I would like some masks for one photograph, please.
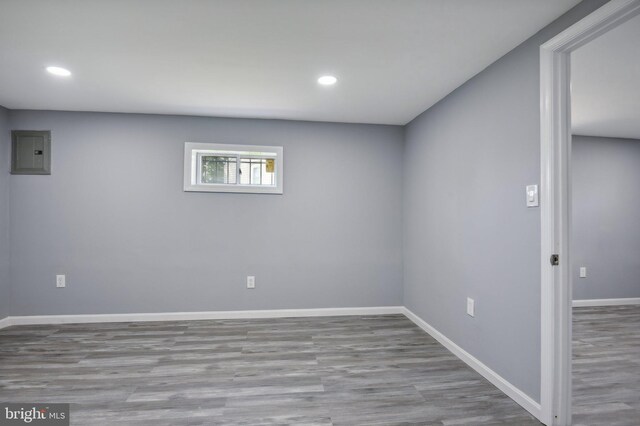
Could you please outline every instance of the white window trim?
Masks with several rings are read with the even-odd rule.
[[[184,149],[184,191],[191,192],[212,192],[245,193],[283,194],[283,147],[279,146],[244,145],[206,143],[186,142]],[[229,184],[199,184],[197,180],[198,170],[197,158],[199,153],[205,151],[212,151],[225,155],[246,158],[264,158],[267,156],[261,155],[255,155],[255,153],[271,153],[275,159],[275,175],[276,185],[272,186]]]

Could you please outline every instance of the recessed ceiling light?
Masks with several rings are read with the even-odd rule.
[[[57,76],[61,76],[66,77],[71,75],[70,71],[64,68],[52,66],[50,66],[46,68],[47,72]]]
[[[332,85],[336,83],[337,82],[337,78],[333,76],[329,75],[325,75],[327,76],[323,76],[318,79],[318,83],[322,85]]]

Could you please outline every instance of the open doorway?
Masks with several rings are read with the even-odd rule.
[[[636,16],[571,53],[571,119],[572,123],[571,168],[572,219],[570,251],[571,255],[573,307],[572,354],[572,408],[573,425],[636,425],[640,420],[640,280],[640,42],[640,16]]]
[[[640,12],[640,0],[612,0],[601,8],[541,46],[541,231],[541,340],[542,354],[541,401],[542,421],[548,425],[572,425],[572,309],[573,293],[572,284],[574,272],[572,245],[572,161],[571,84],[572,53],[636,17]],[[592,424],[615,424],[611,415],[606,420]],[[619,424],[626,424],[623,419]]]

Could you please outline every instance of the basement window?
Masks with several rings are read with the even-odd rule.
[[[260,146],[238,145],[186,142],[184,156],[184,191],[211,192],[260,193],[282,194],[283,171],[283,148],[274,146]]]

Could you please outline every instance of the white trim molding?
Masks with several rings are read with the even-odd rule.
[[[156,313],[95,314],[72,315],[10,316],[0,321],[0,328],[16,325],[36,325],[59,324],[93,323],[130,322],[164,321],[203,320],[276,318],[301,317],[349,316],[360,315],[377,315],[400,314],[404,313],[402,306],[383,306],[379,307],[324,308],[310,309],[253,310],[235,311],[174,312]]]
[[[540,51],[541,177],[541,394],[542,422],[550,426],[566,426],[571,424],[571,309],[572,305],[570,239],[571,230],[571,126],[570,59],[571,52],[640,13],[640,0],[613,0],[542,45]],[[558,266],[552,266],[549,260],[552,253],[559,256]]]
[[[10,326],[11,324],[12,326],[10,317],[7,317],[0,319],[0,329],[2,329]]]
[[[456,356],[481,375],[521,406],[538,419],[541,419],[541,405],[515,386],[455,343],[411,311],[406,306],[403,310],[404,315],[441,344]]]
[[[583,299],[573,300],[573,307],[583,307],[606,306],[611,306],[634,305],[640,305],[640,298],[609,298],[605,299]]]

